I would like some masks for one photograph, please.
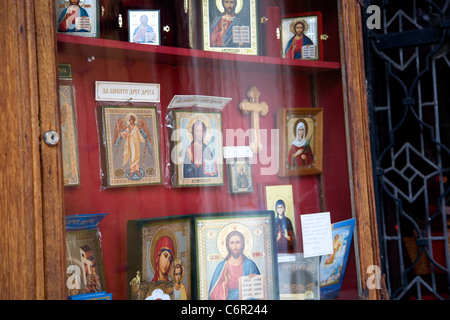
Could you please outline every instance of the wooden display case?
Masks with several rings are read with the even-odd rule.
[[[33,81],[38,85],[41,95],[37,102],[42,109],[33,109],[33,116],[40,114],[40,133],[59,127],[56,79],[56,63],[63,63],[72,65],[74,93],[77,106],[77,124],[81,185],[63,189],[60,147],[53,148],[33,140],[33,148],[41,157],[41,163],[35,157],[33,165],[43,174],[35,176],[40,198],[44,199],[35,210],[44,213],[44,219],[36,222],[36,231],[42,223],[45,231],[51,229],[50,237],[36,248],[35,256],[45,256],[43,265],[36,265],[40,279],[46,280],[37,290],[36,298],[65,298],[64,241],[63,215],[109,212],[108,218],[103,221],[101,227],[104,268],[108,292],[112,292],[113,299],[125,299],[127,290],[126,222],[132,220],[202,213],[265,210],[264,185],[293,185],[295,215],[330,211],[333,223],[356,216],[358,233],[351,251],[340,299],[358,299],[362,296],[377,300],[379,293],[375,290],[366,291],[366,268],[370,265],[379,265],[379,259],[373,198],[365,94],[360,38],[361,26],[358,2],[349,0],[287,1],[277,2],[281,15],[320,11],[323,18],[323,31],[329,38],[323,42],[323,60],[290,60],[275,56],[264,55],[264,50],[257,56],[211,52],[188,48],[184,38],[170,43],[177,46],[152,46],[130,43],[118,36],[110,37],[90,38],[56,34],[54,26],[48,23],[40,24],[40,13],[50,20],[54,18],[50,0],[37,4],[13,5],[39,17],[36,23],[36,44],[31,36],[27,41],[34,48],[38,66]],[[247,90],[254,85],[261,93],[260,99],[269,105],[269,113],[260,119],[259,128],[269,130],[276,128],[277,109],[286,108],[323,108],[323,169],[320,175],[280,177],[275,174],[262,174],[269,164],[258,161],[253,166],[254,193],[238,195],[227,194],[227,185],[201,188],[171,188],[169,181],[162,185],[107,189],[101,187],[100,145],[102,140],[98,130],[98,110],[94,95],[96,81],[112,81],[146,83],[157,83],[161,85],[160,109],[161,119],[165,117],[168,105],[174,95],[205,95],[231,97],[232,101],[222,112],[223,130],[250,129],[250,118],[239,110],[239,102],[246,99]],[[275,7],[274,1],[260,0],[258,4],[259,17],[263,17],[269,8]],[[259,39],[261,47],[268,38],[264,26],[260,25]],[[161,153],[169,152],[164,146],[167,136],[162,122]],[[278,145],[279,141],[269,139],[265,152]],[[36,71],[29,57],[24,57],[30,69]],[[297,248],[301,251],[301,237],[297,237]],[[57,44],[57,53],[51,51],[52,44]],[[301,230],[297,223],[295,227],[298,235]],[[116,4],[123,9],[124,1]],[[22,17],[15,16],[16,21],[22,21]],[[105,26],[103,19],[99,27]]]

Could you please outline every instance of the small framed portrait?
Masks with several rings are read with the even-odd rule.
[[[320,256],[320,263],[319,267],[320,273],[320,294],[323,299],[335,299],[340,293],[345,273],[349,255],[355,223],[355,218],[342,221],[332,224],[333,253],[332,254]]]
[[[160,45],[160,10],[128,10],[128,24],[129,42],[145,44],[156,45]]]
[[[189,216],[175,216],[177,217],[136,220],[127,221],[127,257],[128,265],[127,278],[129,285],[128,298],[134,300],[192,300],[191,271],[191,220]]]
[[[274,210],[274,230],[276,238],[277,249],[278,253],[294,253],[296,248],[296,239],[295,228],[296,224],[295,217],[295,211],[293,193],[292,185],[278,185],[274,186],[266,186],[266,200],[267,210]]]
[[[280,176],[304,175],[319,174],[322,172],[322,166],[323,160],[322,156],[323,142],[323,108],[287,108],[285,109],[279,109],[277,116],[278,128],[280,131],[280,164],[278,174]]]
[[[320,300],[319,275],[319,256],[304,258],[303,253],[283,254],[278,253],[278,258],[279,280],[280,300]]]
[[[257,19],[256,8],[256,0],[202,0],[202,21],[203,49],[208,51],[225,52],[242,54],[257,55],[258,51]]]
[[[79,158],[77,137],[76,122],[73,96],[73,89],[72,85],[59,85],[59,96],[61,116],[61,132],[62,144],[63,162],[64,186],[78,186],[80,182]]]
[[[271,300],[278,300],[278,271],[276,261],[276,249],[274,245],[273,222],[273,211],[258,211],[256,212],[244,212],[208,215],[195,215],[194,219],[197,254],[197,294],[199,300],[246,300],[250,299]]]
[[[65,216],[66,232],[66,283],[69,296],[90,295],[106,291],[106,283],[102,253],[100,232],[99,234],[98,224],[105,218],[107,214],[82,214],[80,215],[71,215]]]
[[[250,162],[249,158],[242,158],[238,159],[229,159],[227,162],[228,184],[228,189],[229,193],[233,194],[244,193],[249,193],[254,191],[253,182],[252,165]]]
[[[174,115],[175,119],[174,128],[172,135],[172,141],[176,141],[171,152],[172,161],[175,165],[175,176],[174,182],[176,186],[181,187],[224,185],[222,125],[222,116],[220,112],[196,112],[175,110]]]
[[[87,229],[85,230],[74,230],[66,231],[66,247],[67,253],[66,264],[68,292],[70,296],[81,294],[85,294],[106,291],[106,284],[103,266],[103,262],[98,231],[95,229]]]
[[[56,21],[57,25],[57,32],[67,34],[88,37],[98,37],[99,15],[99,9],[98,0],[55,0]]]
[[[103,107],[103,112],[104,132],[103,132],[106,157],[106,185],[110,187],[159,184],[162,183],[160,163],[159,134],[157,109],[154,107],[143,107],[135,108],[116,106]]]
[[[313,12],[305,14],[287,17],[281,19],[281,39],[282,57],[289,59],[318,60],[323,59],[321,42],[322,26],[322,17],[320,12]]]

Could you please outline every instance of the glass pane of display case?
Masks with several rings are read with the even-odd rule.
[[[71,298],[86,294],[99,295],[114,299],[169,299],[173,300],[234,299],[298,300],[359,299],[358,255],[355,245],[350,163],[342,80],[338,6],[337,1],[205,0],[165,1],[103,0],[55,1],[57,32],[67,241],[73,245],[67,255],[67,284]]]

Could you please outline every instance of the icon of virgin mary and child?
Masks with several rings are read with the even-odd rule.
[[[187,295],[186,288],[182,282],[185,272],[185,267],[183,261],[179,258],[175,258],[176,252],[176,247],[175,243],[170,236],[161,236],[156,243],[153,253],[150,252],[154,273],[150,282],[146,282],[140,285],[139,291],[137,297],[138,300],[142,299],[149,300],[187,300]]]

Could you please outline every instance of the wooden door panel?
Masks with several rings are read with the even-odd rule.
[[[52,29],[53,21],[53,1],[17,1],[7,0],[0,15],[0,26],[3,34],[2,45],[0,84],[2,95],[0,121],[4,124],[0,156],[1,166],[0,179],[1,183],[0,200],[0,249],[3,257],[0,263],[0,278],[2,282],[1,299],[60,299],[65,297],[63,265],[64,259],[64,223],[62,195],[58,163],[61,151],[58,147],[50,147],[40,142],[41,132],[59,126],[56,93],[56,46]]]

